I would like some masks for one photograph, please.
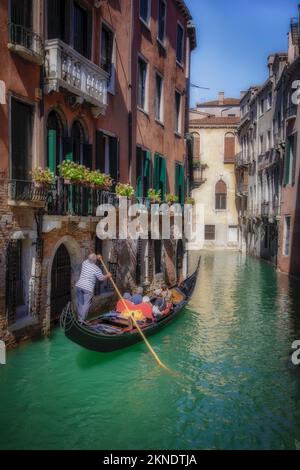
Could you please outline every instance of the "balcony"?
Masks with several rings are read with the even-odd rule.
[[[47,40],[45,46],[45,70],[46,78],[45,93],[57,92],[63,90],[71,95],[71,104],[75,107],[85,102],[91,106],[94,116],[98,117],[105,114],[107,103],[107,90],[109,78],[109,74],[59,39]]]
[[[207,165],[205,164],[203,164],[196,160],[196,161],[193,162],[193,184],[194,188],[197,188],[204,184],[206,182],[206,178],[204,178],[204,172],[206,168],[207,170]]]
[[[8,49],[12,52],[17,54],[26,60],[39,65],[43,64],[43,45],[41,37],[36,33],[22,25],[20,25],[13,23],[9,23],[8,27],[9,29],[9,36]]]
[[[287,109],[286,114],[286,121],[290,121],[291,120],[296,119],[297,115],[297,105],[293,104]]]
[[[54,185],[49,186],[37,187],[33,181],[27,181],[13,180],[9,182],[8,189],[8,204],[11,206],[25,206],[33,208],[44,208],[46,214],[50,215],[69,216],[96,216],[97,207],[101,204],[110,204],[118,207],[119,200],[115,193],[113,193],[80,185],[70,184],[65,184],[60,177]]]
[[[32,181],[18,180],[13,180],[8,182],[8,205],[12,206],[43,207],[46,202],[48,194],[48,190],[44,187],[37,187]]]

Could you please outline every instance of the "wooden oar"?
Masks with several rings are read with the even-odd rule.
[[[134,325],[141,336],[150,352],[160,367],[164,369],[165,370],[170,371],[168,367],[162,363],[158,356],[153,349],[141,329],[128,307],[125,301],[118,288],[113,279],[111,274],[106,266],[102,256],[98,255],[98,259],[100,260],[107,275],[109,275],[109,278],[118,296],[122,302]]]

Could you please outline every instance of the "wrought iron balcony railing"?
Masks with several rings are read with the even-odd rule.
[[[86,102],[92,106],[92,112],[97,116],[104,114],[107,106],[107,91],[109,80],[109,74],[100,67],[83,56],[71,47],[59,39],[45,41],[45,67],[46,81],[45,92],[48,93],[62,89],[70,93],[74,98],[73,106]]]
[[[42,64],[43,60],[43,45],[42,38],[36,33],[22,25],[17,24],[13,23],[9,23],[8,27],[9,29],[9,41],[8,46],[9,50],[18,54],[25,59],[35,63]]]
[[[34,203],[34,204],[38,203],[43,204],[46,202],[49,190],[49,188],[43,187],[39,187],[35,185],[33,181],[19,180],[13,180],[8,182],[8,197],[11,202],[20,203]]]

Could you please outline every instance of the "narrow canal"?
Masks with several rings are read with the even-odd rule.
[[[151,342],[160,356],[178,375],[168,376],[156,366],[142,344],[120,352],[105,355],[86,351],[65,339],[61,331],[56,330],[49,339],[24,346],[8,354],[7,365],[0,368],[0,449],[7,449],[214,449],[300,449],[300,367],[293,366],[290,359],[292,341],[300,338],[300,289],[284,276],[280,276],[266,263],[243,257],[239,254],[218,252],[203,254],[200,276],[195,294],[188,308],[174,324],[152,338]]]

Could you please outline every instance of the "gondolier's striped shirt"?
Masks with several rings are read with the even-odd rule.
[[[85,260],[82,264],[81,273],[80,277],[76,285],[76,287],[82,289],[91,293],[94,293],[95,286],[96,284],[96,280],[102,281],[105,278],[101,270],[97,265],[93,263],[88,260]]]

